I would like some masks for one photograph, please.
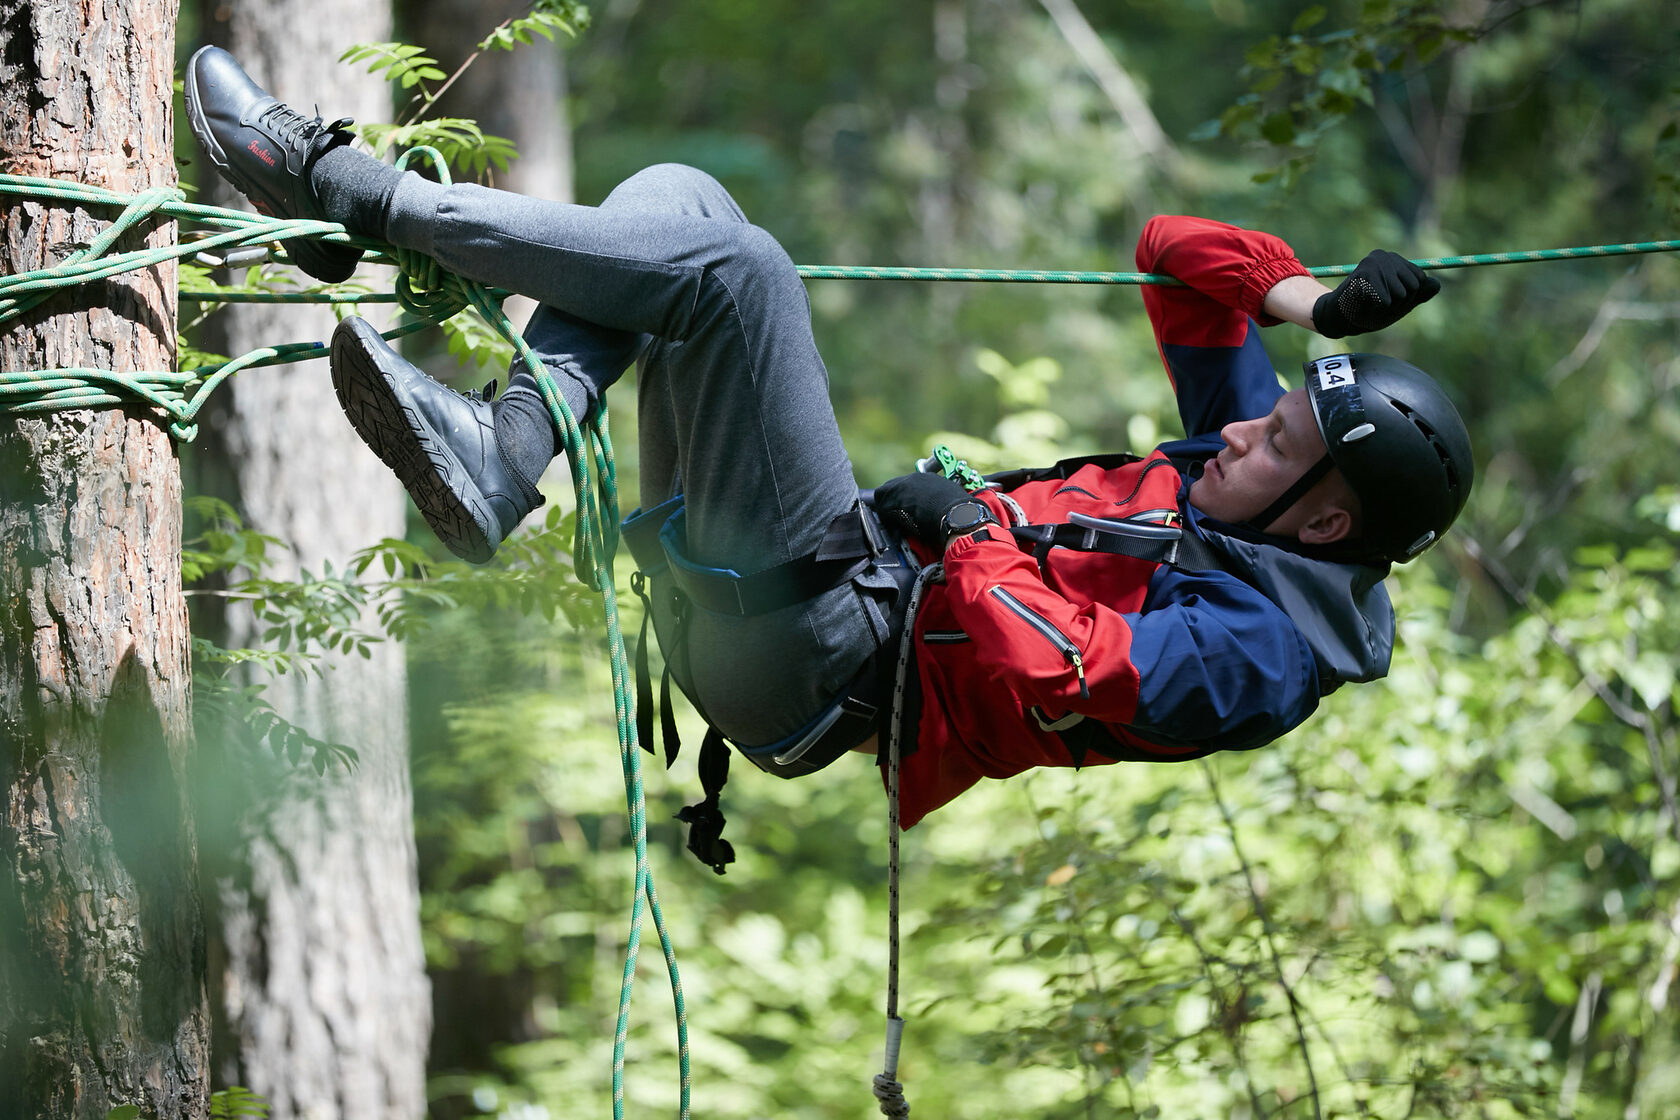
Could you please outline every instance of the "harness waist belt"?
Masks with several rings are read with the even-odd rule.
[[[665,520],[657,536],[673,583],[695,605],[715,613],[745,617],[760,615],[809,600],[856,577],[888,547],[873,513],[861,504],[834,519],[814,552],[757,572],[742,574],[732,569],[706,566],[687,558],[685,511],[679,509]]]

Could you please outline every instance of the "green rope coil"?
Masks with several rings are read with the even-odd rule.
[[[0,174],[0,193],[54,204],[116,208],[120,213],[91,243],[50,267],[0,278],[0,327],[20,317],[60,290],[151,267],[211,249],[256,246],[294,237],[313,237],[352,242],[377,251],[378,244],[349,236],[337,224],[303,219],[279,220],[237,211],[186,203],[177,190],[154,188],[128,196],[90,185]],[[260,348],[217,365],[176,372],[123,372],[78,369],[0,372],[0,411],[33,412],[138,404],[155,407],[167,415],[172,436],[185,442],[196,438],[196,417],[211,393],[226,379],[244,369],[311,359],[325,354],[323,342],[300,342]],[[117,244],[146,223],[158,220],[193,222],[210,230],[204,238],[156,248],[113,251]],[[403,329],[403,334],[426,327],[424,323]]]

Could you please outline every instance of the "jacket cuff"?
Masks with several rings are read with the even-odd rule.
[[[1243,277],[1239,295],[1241,310],[1264,326],[1277,325],[1285,320],[1267,314],[1262,310],[1265,297],[1277,283],[1294,276],[1310,276],[1308,269],[1292,254],[1255,261]]]

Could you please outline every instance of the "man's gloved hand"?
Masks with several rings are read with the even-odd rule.
[[[1329,339],[1382,330],[1431,298],[1440,290],[1440,282],[1397,253],[1381,249],[1370,252],[1337,288],[1319,297],[1313,307],[1312,317],[1316,331]]]
[[[899,526],[922,542],[936,549],[943,549],[947,542],[943,519],[952,508],[971,496],[960,483],[939,474],[918,472],[894,478],[880,485],[874,492],[874,508],[882,519]]]

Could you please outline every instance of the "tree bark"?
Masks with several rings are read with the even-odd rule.
[[[0,857],[0,1116],[98,1120],[118,1104],[134,1104],[156,1120],[206,1116],[208,1109],[208,1022],[194,824],[185,778],[191,740],[187,613],[180,583],[180,473],[170,436],[149,410],[128,409],[0,419]],[[166,0],[111,0],[82,4],[0,0],[0,167],[11,173],[78,180],[125,192],[173,183],[171,93],[175,7]],[[54,296],[0,335],[0,368],[15,370],[75,366],[136,370],[172,368],[175,344],[175,269],[172,263]],[[0,271],[41,268],[83,245],[113,216],[25,201],[0,207]],[[174,224],[161,222],[142,238],[149,245],[173,244]]]
[[[369,659],[330,653],[319,677],[286,676],[269,681],[266,696],[283,716],[318,736],[353,746],[360,762],[352,773],[295,768],[264,753],[239,755],[228,777],[213,871],[212,973],[217,1019],[217,1080],[246,1086],[266,1097],[275,1119],[407,1120],[425,1114],[425,1060],[430,1029],[430,995],[422,949],[408,754],[406,665],[402,646],[387,641]],[[199,472],[203,488],[230,500],[250,524],[288,546],[268,573],[283,579],[343,566],[355,550],[404,533],[407,499],[395,478],[357,438],[336,404],[324,360],[238,377],[208,418]],[[390,39],[389,3],[339,4],[322,0],[224,1],[202,5],[207,35],[229,48],[260,84],[302,110],[367,120],[390,119],[386,83],[335,61],[352,44]],[[231,354],[279,341],[328,338],[337,320],[328,308],[262,305],[225,308],[211,321],[210,347]],[[261,645],[257,625],[247,612],[231,612],[218,621],[217,639],[231,646]],[[219,202],[245,206],[217,183]],[[375,285],[390,282],[384,271],[369,277]]]

